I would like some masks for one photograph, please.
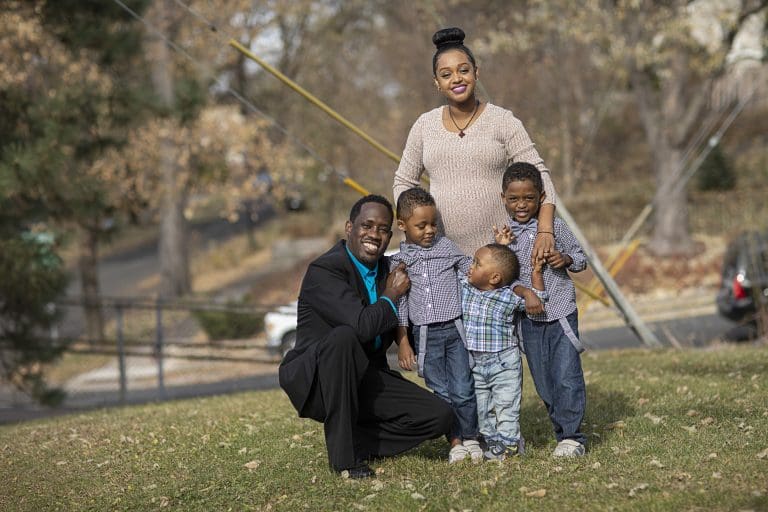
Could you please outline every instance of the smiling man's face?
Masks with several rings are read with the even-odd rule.
[[[370,268],[374,267],[386,250],[392,235],[391,229],[393,217],[392,211],[380,203],[369,202],[362,205],[360,212],[354,221],[347,221],[345,227],[348,249],[362,263]]]

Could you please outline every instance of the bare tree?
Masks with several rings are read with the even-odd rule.
[[[188,228],[184,213],[187,197],[186,186],[180,176],[179,151],[172,134],[176,127],[173,116],[167,115],[161,134],[159,169],[161,180],[163,199],[160,203],[160,226],[159,249],[161,271],[160,296],[176,297],[190,292],[192,288],[189,261],[187,232]],[[147,41],[147,52],[150,57],[152,82],[162,107],[168,114],[175,109],[174,84],[174,61],[165,42],[155,34],[149,34]],[[148,19],[168,37],[173,38],[177,35],[177,24],[173,17],[174,5],[173,0],[156,0],[148,12]]]
[[[657,2],[649,1],[605,3],[604,12],[611,16],[615,61],[622,63],[637,106],[651,152],[656,176],[656,191],[653,202],[655,217],[652,239],[652,248],[660,255],[690,252],[693,246],[689,227],[686,188],[678,185],[687,149],[697,130],[707,115],[714,83],[727,72],[727,56],[741,27],[750,16],[760,13],[765,16],[766,0],[718,3],[678,1],[670,2]],[[712,22],[719,21],[705,37],[695,37],[692,27],[706,17],[706,13],[696,9],[696,5],[712,9]]]

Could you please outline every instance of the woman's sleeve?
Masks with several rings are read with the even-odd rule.
[[[421,176],[424,170],[423,159],[423,142],[421,128],[421,116],[414,124],[410,130],[402,156],[394,177],[393,194],[395,203],[402,192],[410,188],[419,186]]]
[[[555,188],[551,178],[551,174],[535,148],[535,146],[520,120],[516,118],[512,112],[505,112],[503,127],[503,135],[508,157],[510,163],[522,161],[530,163],[536,167],[540,172],[544,188],[545,196],[544,203],[557,204],[557,196]]]

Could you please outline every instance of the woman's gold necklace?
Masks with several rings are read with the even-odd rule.
[[[449,116],[455,127],[457,128],[459,137],[463,138],[466,134],[464,131],[471,123],[475,116],[478,110],[479,105],[479,101],[477,99],[471,116],[466,124],[463,128],[459,126],[453,116],[452,111],[450,105],[448,107],[449,112]]]

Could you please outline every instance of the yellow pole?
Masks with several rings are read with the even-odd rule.
[[[613,278],[620,271],[632,255],[638,248],[640,244],[640,239],[634,239],[624,248],[619,250],[610,266],[609,273]],[[599,300],[602,299],[602,291],[601,287],[596,287],[590,282],[589,289],[586,293],[591,297]],[[590,302],[588,301],[583,305],[585,306]]]
[[[343,178],[343,183],[358,192],[362,195],[365,196],[370,194],[370,191],[369,191],[361,185],[351,178],[347,177]]]
[[[606,306],[609,306],[610,304],[607,299],[597,294],[591,290],[589,288],[574,280],[574,284],[576,288],[591,298],[600,302]],[[585,307],[586,303],[580,307]]]
[[[228,44],[259,64],[288,86],[300,94],[309,101],[317,106],[334,119],[348,128],[374,147],[396,162],[400,162],[400,157],[386,148],[364,132],[355,125],[343,117],[326,104],[278,70],[254,54],[234,39],[230,39]]]
[[[369,136],[355,125],[344,118],[323,102],[294,82],[282,73],[255,55],[234,39],[230,39],[228,44],[259,64],[276,77],[300,94],[306,99],[317,106],[334,119],[358,135],[364,140],[396,162],[400,161],[399,156],[393,153]],[[627,323],[638,335],[642,341],[651,346],[659,345],[658,341],[642,322],[624,299],[617,287],[596,257],[594,262],[590,259],[604,283],[605,287],[624,315]],[[563,206],[561,214],[573,231],[578,231],[574,221]],[[345,176],[344,183],[361,193],[367,191],[361,186]],[[579,232],[575,235],[580,238],[583,246],[589,246],[583,236]],[[596,295],[580,286],[578,287],[591,296]],[[608,305],[606,300],[601,297],[594,297]]]

